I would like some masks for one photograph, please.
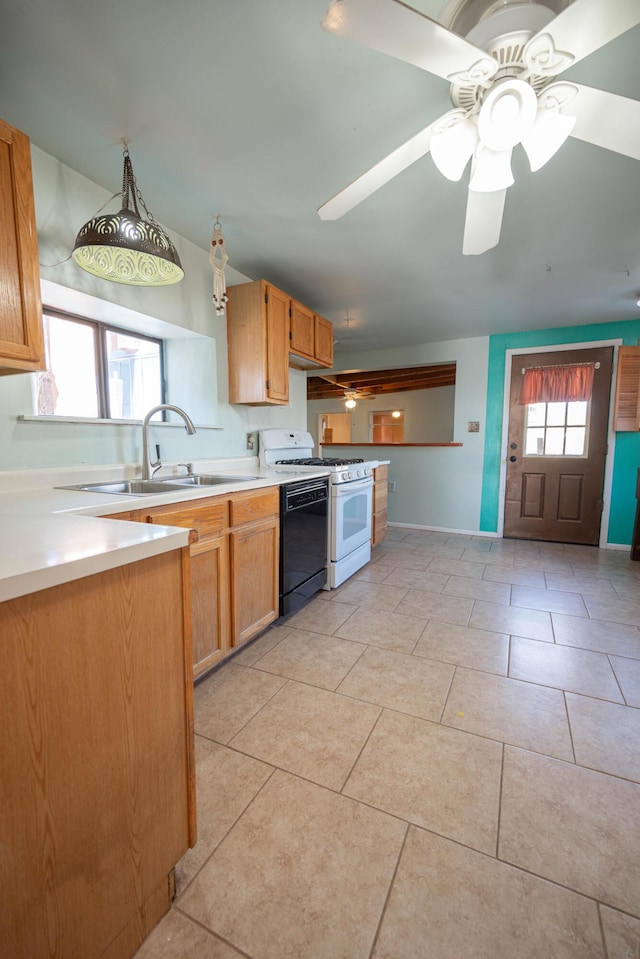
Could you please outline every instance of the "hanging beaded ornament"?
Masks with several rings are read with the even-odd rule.
[[[224,268],[228,260],[224,244],[224,238],[221,231],[221,222],[216,218],[211,243],[210,261],[213,271],[213,294],[212,298],[216,308],[216,315],[222,315],[225,311],[225,305],[228,300],[226,292],[226,285],[224,273]]]

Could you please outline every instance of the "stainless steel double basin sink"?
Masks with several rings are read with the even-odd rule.
[[[158,494],[193,487],[214,486],[238,482],[247,482],[260,478],[256,476],[239,476],[208,474],[189,474],[163,479],[108,481],[94,483],[63,486],[57,488],[100,493],[135,495],[147,495]]]

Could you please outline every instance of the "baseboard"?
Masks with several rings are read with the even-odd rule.
[[[440,532],[452,535],[456,534],[484,538],[498,538],[497,533],[474,530],[468,530],[456,528],[452,528],[393,522],[388,522],[388,527],[394,527],[413,530],[435,532]]]

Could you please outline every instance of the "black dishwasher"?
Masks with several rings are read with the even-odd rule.
[[[281,616],[301,608],[327,581],[328,481],[328,477],[294,481],[282,485],[280,489],[280,592],[279,612]]]

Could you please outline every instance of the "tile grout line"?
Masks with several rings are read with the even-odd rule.
[[[602,941],[604,959],[609,959],[609,953],[607,945],[606,936],[604,926],[604,922],[601,909],[602,903],[598,901],[597,908],[598,918]]]
[[[566,691],[562,690],[565,712],[567,722],[570,740],[573,758],[573,761],[576,766],[580,765],[577,761],[572,728],[571,724]]]
[[[353,799],[353,797],[349,797],[344,791],[353,773],[355,768],[372,736],[374,731],[378,725],[385,710],[385,707],[379,707],[379,713],[349,769],[340,788],[334,791],[339,795],[343,795],[347,798]]]
[[[238,953],[243,959],[255,959],[255,957],[241,949],[241,948],[212,930],[200,920],[188,913],[175,902],[171,907],[171,909],[205,932],[214,941],[222,942]]]
[[[502,807],[502,799],[504,780],[505,744],[501,743],[501,763],[500,778],[498,798],[498,812],[496,834],[495,859],[499,861],[500,832]]]
[[[243,809],[238,814],[215,845],[197,870],[184,887],[179,893],[174,901],[176,903],[191,886],[208,863],[213,855],[220,847],[237,824],[264,789],[279,768],[269,763],[259,760],[266,766],[271,766],[271,771],[265,780],[254,795]],[[239,753],[235,749],[234,752]]]
[[[404,849],[406,844],[411,824],[407,823],[404,836],[400,848],[396,863],[389,884],[382,907],[380,915],[373,938],[369,955],[369,959],[372,959],[377,943],[384,919],[388,904],[395,881]]]

